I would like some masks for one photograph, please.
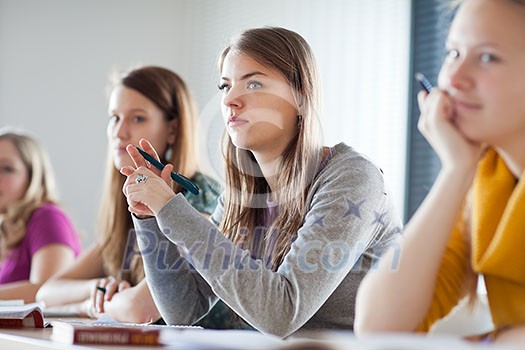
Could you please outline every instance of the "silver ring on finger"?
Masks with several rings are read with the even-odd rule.
[[[135,181],[137,184],[144,183],[147,181],[148,177],[147,175],[142,174],[138,174],[136,179]]]

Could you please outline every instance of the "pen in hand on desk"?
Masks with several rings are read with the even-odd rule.
[[[171,178],[179,184],[185,189],[195,195],[199,193],[199,188],[189,179],[183,175],[177,173],[171,172]],[[159,170],[164,170],[165,165],[158,161],[139,147],[135,146],[139,153],[149,162]]]

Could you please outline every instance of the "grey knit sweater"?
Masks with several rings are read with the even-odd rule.
[[[134,219],[140,249],[144,260],[147,282],[163,318],[169,324],[193,324],[206,314],[219,297],[247,322],[260,331],[286,337],[300,330],[329,329],[353,329],[355,296],[359,285],[368,270],[401,231],[401,223],[386,192],[381,171],[363,156],[344,144],[337,144],[333,150],[333,156],[314,180],[307,201],[309,209],[303,224],[284,261],[275,272],[267,268],[262,260],[252,258],[249,252],[233,244],[217,228],[223,214],[222,200],[209,221],[187,203],[183,196],[177,195],[164,206],[155,218],[144,220]]]

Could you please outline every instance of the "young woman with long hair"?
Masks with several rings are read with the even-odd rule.
[[[163,67],[144,66],[114,77],[111,85],[108,112],[109,117],[107,131],[108,149],[105,180],[98,222],[98,236],[96,241],[79,259],[75,265],[43,286],[38,294],[38,299],[44,301],[48,307],[77,312],[81,315],[97,317],[104,313],[119,321],[132,322],[158,321],[160,316],[153,302],[145,280],[141,257],[135,245],[135,233],[122,187],[126,178],[119,173],[119,168],[133,164],[125,149],[128,144],[138,145],[139,138],[149,138],[161,155],[160,160],[196,183],[200,189],[198,196],[190,193],[174,182],[171,186],[172,193],[181,193],[194,208],[205,216],[210,216],[216,205],[220,187],[216,181],[198,171],[197,161],[194,146],[194,137],[197,112],[192,96],[185,82],[175,73]],[[222,307],[215,323],[227,322],[227,308]],[[222,324],[213,324],[210,326],[220,328]]]
[[[161,172],[150,169],[133,147],[126,148],[136,164],[120,170],[128,177],[123,189],[133,216],[140,248],[144,256],[146,276],[158,309],[168,324],[194,324],[219,299],[233,309],[237,315],[258,330],[285,337],[301,329],[335,328],[353,329],[354,299],[358,285],[377,256],[400,229],[400,222],[385,188],[381,171],[368,160],[350,147],[342,143],[332,147],[323,147],[319,119],[320,86],[313,55],[307,42],[295,32],[282,28],[256,28],[244,32],[223,51],[219,59],[222,115],[225,123],[224,146],[226,188],[210,221],[199,216],[183,197],[170,190],[169,168]],[[154,146],[142,139],[141,146],[152,155],[156,154]],[[158,264],[159,256],[165,257],[165,264]]]

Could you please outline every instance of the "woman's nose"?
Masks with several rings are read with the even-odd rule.
[[[129,133],[128,130],[125,120],[120,120],[114,125],[113,132],[112,134],[113,138],[123,139],[127,138]]]
[[[223,96],[223,103],[226,107],[238,109],[238,108],[242,107],[243,101],[242,93],[232,86]]]
[[[471,88],[474,84],[472,75],[473,71],[468,61],[466,60],[457,61],[448,65],[440,74],[440,86],[449,87],[456,90],[467,90]]]

